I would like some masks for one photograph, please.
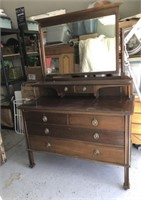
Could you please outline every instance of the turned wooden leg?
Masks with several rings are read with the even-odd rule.
[[[32,150],[28,150],[29,163],[29,167],[33,168],[35,165],[34,158]]]
[[[129,179],[129,167],[126,167],[125,165],[124,170],[124,181],[123,188],[126,190],[130,188]]]

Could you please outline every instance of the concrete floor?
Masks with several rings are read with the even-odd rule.
[[[19,138],[19,142],[14,145],[9,149],[7,151],[7,162],[0,167],[0,200],[134,200],[141,200],[141,151],[137,150],[136,148],[132,147],[132,163],[130,171],[130,180],[131,188],[128,190],[122,190],[123,178],[123,167],[112,165],[104,164],[92,161],[77,159],[65,156],[60,156],[52,154],[37,152],[34,153],[35,158],[36,166],[32,169],[28,167],[28,160],[25,142],[24,139],[20,140]]]

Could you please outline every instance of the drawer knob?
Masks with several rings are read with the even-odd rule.
[[[83,91],[84,93],[87,89],[87,87],[83,87]]]
[[[49,134],[49,129],[47,128],[45,128],[44,132],[46,135]]]
[[[96,140],[100,139],[99,138],[99,134],[98,133],[94,133],[93,138]]]
[[[51,143],[47,143],[46,147],[48,148],[51,147]]]
[[[94,156],[99,156],[100,155],[100,151],[97,149],[93,151]]]
[[[42,118],[43,122],[47,122],[48,118],[47,120],[47,116],[44,115]]]
[[[95,119],[92,120],[92,125],[94,126],[98,126],[98,121]]]
[[[65,87],[64,90],[66,93],[68,91],[68,87]]]

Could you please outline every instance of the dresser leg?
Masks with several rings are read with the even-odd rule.
[[[129,167],[124,167],[124,182],[123,187],[125,190],[130,189],[129,178]]]
[[[29,163],[29,167],[33,168],[35,165],[33,153],[31,150],[28,150]]]

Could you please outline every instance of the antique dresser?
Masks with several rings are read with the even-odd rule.
[[[113,27],[114,25],[115,61],[115,67],[107,69],[106,66],[104,71],[77,71],[82,68],[77,66],[77,70],[73,72],[66,71],[65,73],[60,73],[58,66],[58,72],[50,71],[47,75],[46,70],[46,58],[50,53],[46,54],[47,50],[47,45],[44,49],[44,44],[41,43],[44,77],[44,81],[35,83],[34,87],[40,89],[40,97],[29,101],[20,106],[23,116],[30,167],[34,166],[34,160],[33,151],[42,151],[50,153],[54,153],[64,155],[106,163],[119,165],[124,167],[124,189],[129,189],[129,172],[131,153],[131,137],[130,133],[131,125],[131,116],[133,112],[133,105],[134,99],[132,93],[132,79],[124,74],[122,56],[123,58],[123,49],[122,45],[119,46],[119,33],[118,24],[119,14],[118,16],[119,3],[113,3],[100,7],[90,8],[86,10],[70,13],[39,20],[41,27],[41,39],[43,43],[43,35],[42,28],[44,27],[67,23],[73,23],[77,21],[84,21],[94,18],[98,20],[104,17],[112,16],[114,20]],[[99,57],[99,61],[105,58],[101,51],[101,56]],[[66,58],[64,65],[66,64],[66,68],[69,61]],[[78,46],[80,41],[78,35],[72,37],[78,38]],[[75,62],[74,65],[71,69],[75,69]],[[95,53],[92,57],[96,57]]]

